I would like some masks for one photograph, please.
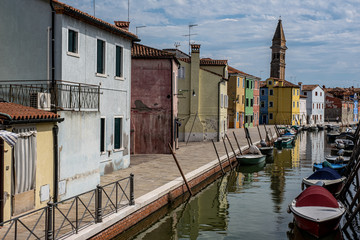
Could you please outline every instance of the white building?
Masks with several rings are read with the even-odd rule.
[[[299,115],[300,115],[299,117],[300,125],[304,125],[307,124],[307,107],[306,109],[307,96],[303,95],[300,95],[300,101],[299,99],[300,107],[300,111]]]
[[[15,84],[22,84],[18,96],[13,97],[5,91],[0,97],[6,100],[28,105],[30,96],[36,94],[41,101],[39,107],[47,107],[58,113],[65,121],[59,124],[57,156],[58,170],[57,175],[59,201],[94,188],[100,183],[100,175],[130,166],[130,124],[131,48],[133,41],[139,41],[138,37],[128,31],[128,22],[116,22],[116,25],[108,23],[72,7],[57,1],[41,0],[5,0],[0,2],[0,41],[2,45],[0,57],[0,79],[3,87],[8,85],[14,95]],[[35,89],[29,85],[37,84]]]
[[[323,89],[318,85],[302,85],[299,83],[301,86],[301,94],[306,96],[307,98],[306,103],[307,119],[307,123],[310,124],[319,124],[324,123],[325,100],[325,95]]]

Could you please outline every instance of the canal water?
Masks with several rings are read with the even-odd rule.
[[[297,232],[293,222],[293,215],[287,213],[288,204],[301,192],[301,179],[313,173],[312,167],[313,163],[322,161],[330,151],[330,146],[326,141],[326,130],[318,132],[302,132],[298,135],[295,146],[290,149],[274,150],[274,157],[267,159],[266,163],[255,166],[242,166],[218,179],[189,200],[172,209],[167,209],[160,219],[146,228],[138,232],[137,236],[132,236],[133,239],[155,239],[159,240],[178,239],[263,239],[267,240],[276,239],[309,239],[305,237],[296,237]],[[122,239],[121,235],[116,239]]]

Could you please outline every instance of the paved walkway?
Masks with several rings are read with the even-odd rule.
[[[140,154],[140,155],[131,155],[130,167],[126,169],[117,171],[101,177],[101,186],[106,184],[128,176],[132,173],[134,174],[135,203],[137,198],[144,195],[181,176],[177,167],[171,154]],[[217,159],[217,157],[212,142],[189,142],[186,146],[185,142],[179,142],[179,148],[176,152],[176,156],[185,175],[190,172],[199,168],[212,161]],[[234,149],[237,150],[238,148],[235,140],[233,134],[234,131],[241,148],[248,145],[247,141],[245,137],[244,129],[228,129],[227,133]],[[248,128],[253,143],[260,140],[259,134],[256,127]],[[226,154],[223,141],[215,143],[217,149],[220,157]],[[260,126],[259,128],[263,139],[265,136],[265,131],[264,126]],[[227,148],[229,154],[233,155],[231,148],[226,140]],[[267,126],[267,129],[271,129],[272,134],[276,134],[273,126]]]

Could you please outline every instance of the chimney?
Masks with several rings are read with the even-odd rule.
[[[298,84],[300,87],[300,91],[302,91],[302,82],[298,82]]]
[[[130,22],[126,21],[114,21],[114,22],[117,27],[127,31],[129,31],[129,28]]]
[[[197,97],[201,94],[199,92],[199,88],[200,60],[200,44],[191,44],[191,72],[190,87],[190,91],[193,92],[193,90],[196,94],[196,97],[191,97],[190,100],[190,108],[191,114],[195,114],[199,109],[199,97]]]

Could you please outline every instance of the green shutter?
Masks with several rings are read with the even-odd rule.
[[[114,134],[115,138],[114,145],[114,149],[120,149],[121,147],[121,141],[122,125],[121,127],[122,119],[120,118],[115,118],[114,121]]]
[[[122,75],[122,48],[120,46],[116,46],[116,75],[117,77],[121,77]]]
[[[104,73],[104,43],[103,41],[98,39],[97,42],[97,73]]]

